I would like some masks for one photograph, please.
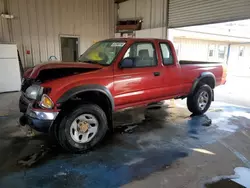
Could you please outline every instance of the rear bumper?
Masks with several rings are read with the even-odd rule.
[[[50,127],[53,123],[57,116],[59,112],[57,111],[46,111],[43,109],[36,109],[32,108],[33,101],[29,101],[28,99],[23,96],[21,96],[19,103],[19,105],[20,111],[24,113],[23,116],[20,117],[19,120],[20,125],[25,126],[23,125],[28,125],[32,128],[40,132],[48,133]]]

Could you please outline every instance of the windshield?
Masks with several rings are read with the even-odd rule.
[[[82,62],[92,63],[104,65],[108,65],[107,66],[111,64],[117,55],[123,47],[125,44],[125,42],[121,41],[100,41],[102,42],[98,42],[93,45],[84,53],[80,56],[79,61]]]

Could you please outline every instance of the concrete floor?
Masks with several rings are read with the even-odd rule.
[[[228,91],[234,90],[230,83],[225,87],[214,92],[219,96],[205,116],[191,117],[185,106],[185,101],[166,102],[161,108],[147,110],[142,108],[118,113],[115,117],[116,127],[114,135],[107,136],[102,144],[86,154],[74,155],[66,153],[44,134],[30,134],[28,128],[18,126],[17,120],[19,116],[17,105],[19,93],[0,94],[0,187],[43,187],[47,188],[66,187],[164,187],[191,187],[203,187],[205,183],[213,181],[217,177],[221,176],[234,175],[234,167],[250,167],[250,108],[242,107],[244,103],[227,100],[228,103],[220,102],[224,94],[228,97]],[[233,93],[231,98],[235,98]]]

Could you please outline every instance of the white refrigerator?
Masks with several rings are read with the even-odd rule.
[[[0,93],[4,92],[19,91],[20,91],[21,85],[21,79],[19,61],[18,62],[17,46],[14,44],[0,44]]]

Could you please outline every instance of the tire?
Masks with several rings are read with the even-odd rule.
[[[53,124],[50,128],[49,130],[49,134],[50,138],[58,143],[58,133],[57,129],[58,125],[57,124]]]
[[[194,109],[193,108],[193,103],[192,105],[193,101],[193,95],[189,96],[187,98],[187,106],[189,111],[193,113]]]
[[[211,104],[212,100],[212,90],[210,86],[206,85],[202,85],[191,95],[187,97],[187,106],[189,110],[189,111],[193,113],[193,115],[201,115],[205,113],[209,108]],[[206,96],[201,98],[201,94],[203,97],[203,95]],[[202,103],[199,101],[203,101]],[[204,99],[206,98],[207,100]],[[203,102],[206,101],[208,102]],[[201,100],[202,99],[204,100]]]
[[[68,115],[64,117],[58,127],[58,141],[61,146],[66,150],[73,153],[81,153],[86,151],[92,148],[98,144],[98,142],[99,144],[105,135],[106,135],[108,128],[107,118],[105,113],[98,105],[92,104],[85,104],[77,107],[70,113]],[[91,126],[93,128],[91,123],[87,123],[87,127],[89,127],[85,133],[81,132],[79,131],[81,131],[79,127],[79,121],[83,123],[83,120],[79,120],[83,115],[84,121],[84,123],[88,121],[88,120],[87,116],[90,116],[91,121],[93,121],[97,124],[93,126],[97,126],[97,130],[93,135],[93,137],[88,135],[93,133],[88,133],[90,132]],[[91,140],[82,142],[81,138],[82,139],[86,138],[89,139],[89,136]],[[82,136],[77,136],[79,132]],[[78,129],[73,128],[77,126],[77,128]],[[76,125],[76,126],[73,126],[73,124]],[[85,119],[85,115],[86,117],[87,119]]]

